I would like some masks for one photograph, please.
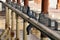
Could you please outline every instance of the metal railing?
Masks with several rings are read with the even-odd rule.
[[[0,40],[3,40],[1,39],[5,34],[5,37],[6,35],[5,40],[10,40],[8,39],[15,40],[14,35],[14,31],[13,30],[15,21],[14,23],[14,18],[16,21],[16,40],[19,40],[19,30],[20,32],[19,27],[19,19],[20,21],[19,17],[23,18],[24,22],[23,23],[23,40],[27,40],[26,32],[27,34],[26,29],[26,22],[28,22],[32,24],[32,26],[33,24],[35,28],[43,33],[53,40],[60,40],[60,34],[59,34],[53,30],[52,30],[47,27],[43,25],[37,21],[35,19],[31,18],[17,9],[13,7],[7,3],[5,3],[1,1],[0,2],[6,6],[6,29],[0,36]],[[12,18],[11,17],[12,15]],[[12,20],[12,23],[11,21]],[[11,23],[10,24],[10,22],[11,22]],[[11,25],[12,25],[12,26],[11,27]]]

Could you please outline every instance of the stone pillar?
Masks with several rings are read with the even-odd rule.
[[[23,20],[23,40],[27,40],[27,30],[26,32],[27,25],[27,21],[25,20]]]
[[[20,16],[16,14],[16,40],[20,40],[20,27],[21,29],[20,22],[21,24],[20,20],[21,20]],[[17,3],[20,7],[20,0],[17,0]]]
[[[20,0],[17,0],[17,4],[19,5],[20,4]]]
[[[41,12],[43,12],[44,14],[48,13],[48,9],[49,1],[47,0],[42,0],[42,3]]]
[[[24,6],[28,6],[28,0],[24,0]]]
[[[48,14],[48,4],[49,0],[42,0],[42,2],[41,13],[45,14]],[[46,35],[45,36],[43,32],[41,35],[41,40],[48,40],[48,37]],[[47,16],[48,15],[46,15],[46,16]],[[43,16],[42,15],[42,17],[43,17]],[[44,19],[43,18],[43,20],[44,20]]]
[[[57,9],[60,9],[60,0],[57,0]]]
[[[12,18],[11,25],[12,23],[11,30],[11,40],[14,40],[14,35],[15,35],[14,31],[14,27],[16,27],[15,23],[16,19],[16,14],[13,10],[12,12]],[[11,1],[14,3],[17,1],[13,0]],[[14,7],[14,6],[13,5],[13,7]]]

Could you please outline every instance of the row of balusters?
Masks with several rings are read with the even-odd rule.
[[[7,3],[9,4],[13,7],[17,9],[26,14],[30,17],[38,21],[46,26],[50,27],[51,29],[58,30],[57,27],[58,27],[58,23],[54,20],[51,20],[48,16],[48,14],[45,14],[41,12],[42,13],[37,13],[32,10],[31,11],[29,6],[24,7],[26,6],[21,6],[21,3],[20,5],[16,3],[10,1],[10,2]],[[47,16],[47,17],[46,18],[46,16]],[[51,27],[52,26],[54,27]]]

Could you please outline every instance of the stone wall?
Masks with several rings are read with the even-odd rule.
[[[39,4],[41,3],[41,0],[34,0],[34,3]]]

